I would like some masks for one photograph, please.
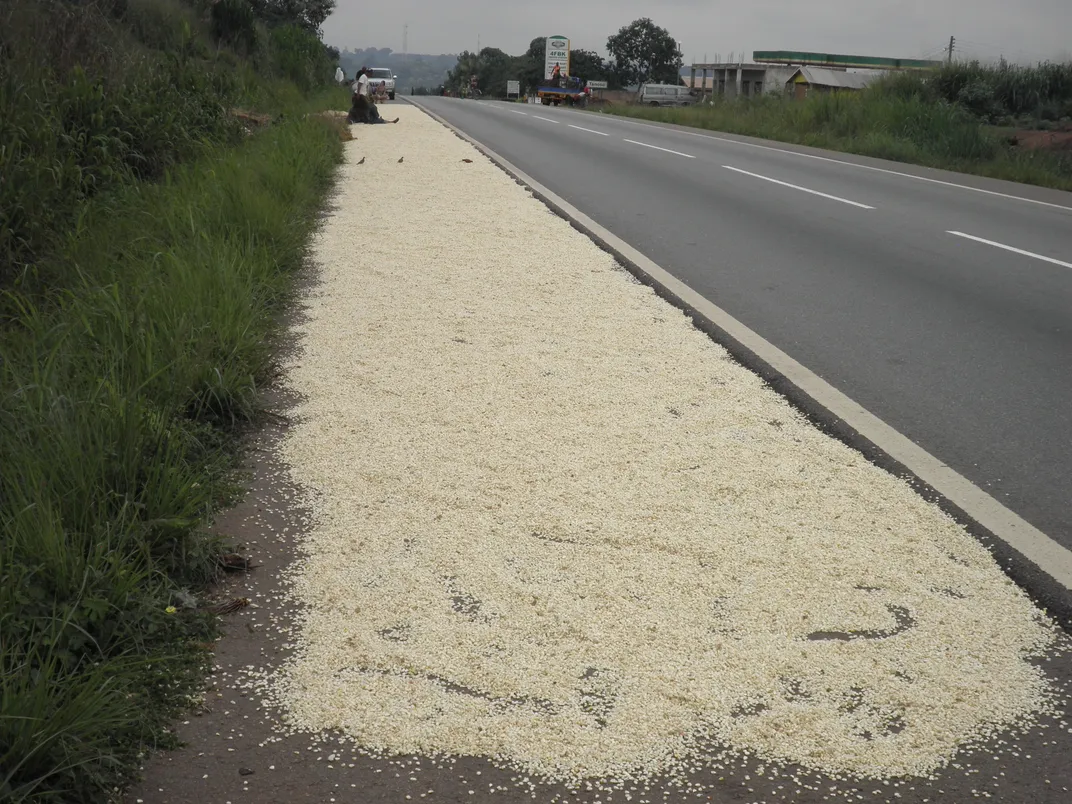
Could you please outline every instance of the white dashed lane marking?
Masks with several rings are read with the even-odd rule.
[[[683,157],[692,159],[696,158],[695,156],[681,152],[629,139],[624,139],[625,142],[636,145],[676,155]]]
[[[956,231],[949,231],[946,233],[962,238],[977,242],[1017,254],[1029,257],[1064,267],[1072,269],[1072,263],[1067,262],[1050,257],[1003,244],[968,234]]]
[[[725,169],[782,186],[825,198],[864,209],[873,210],[874,207],[850,200],[779,180],[733,167],[724,165]]]

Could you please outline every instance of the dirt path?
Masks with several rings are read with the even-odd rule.
[[[180,729],[190,748],[153,759],[131,801],[551,801],[966,800],[977,795],[1008,801],[1067,801],[1064,641],[964,531],[907,487],[820,432],[605,255],[464,143],[412,107],[400,107],[401,124],[355,130],[336,208],[316,246],[321,281],[309,296],[288,384],[303,396],[280,409],[294,424],[261,436],[251,496],[220,525],[248,543],[262,565],[233,593],[256,603],[229,621],[204,711]],[[359,741],[357,747],[316,735],[341,732]]]

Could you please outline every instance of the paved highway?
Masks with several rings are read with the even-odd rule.
[[[1072,194],[832,153],[801,149],[570,110],[527,105],[421,98],[429,109],[509,161],[833,385],[1067,548],[1072,544]]]

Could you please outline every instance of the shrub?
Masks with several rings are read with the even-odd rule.
[[[996,66],[987,66],[972,62],[947,65],[927,79],[933,84],[939,96],[951,103],[960,102],[984,120],[995,120],[1005,116],[1020,117],[1037,117],[1072,104],[1072,64],[1042,63],[1034,67],[1021,67],[1003,62]]]
[[[247,0],[218,0],[211,8],[212,35],[224,43],[238,48],[246,54],[256,51],[258,33],[255,23],[256,19],[252,7]]]
[[[237,95],[237,83],[229,71],[212,69],[190,58],[189,20],[168,2],[157,7],[152,0],[132,0],[122,17],[138,20],[140,34],[150,41],[170,43],[178,52],[143,52],[124,44],[120,29],[95,6],[70,7],[47,2],[38,7],[23,0],[17,12],[37,10],[38,14],[15,13],[15,24],[0,32],[0,46],[8,56],[0,78],[0,267],[0,285],[5,284],[44,254],[64,226],[74,220],[80,205],[97,194],[134,180],[159,178],[172,166],[197,154],[206,142],[220,142],[236,136],[237,128],[224,111]],[[58,31],[71,33],[80,63],[68,63],[68,57],[48,33],[50,17]],[[20,36],[41,32],[44,46],[36,49]]]
[[[272,62],[278,75],[291,81],[306,92],[316,86],[322,86],[332,81],[335,65],[318,37],[309,31],[294,25],[282,25],[271,30],[270,41]]]

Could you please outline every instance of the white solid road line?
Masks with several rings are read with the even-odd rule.
[[[828,194],[782,181],[726,165],[723,165],[724,168],[735,172],[783,186],[860,208],[871,210],[875,209],[874,207],[864,204]]]
[[[531,115],[536,119],[540,120],[554,124],[558,124],[558,121],[537,115]]]
[[[1072,269],[1072,263],[1067,262],[992,241],[975,236],[956,231],[947,231],[948,234],[974,241],[1014,253]]]
[[[575,129],[602,136],[610,136],[603,132],[598,131],[574,125],[568,124],[569,127]]]
[[[970,517],[1031,561],[1066,589],[1072,589],[1072,551],[1035,527],[949,466],[928,452],[761,336],[559,196],[481,143],[417,101],[410,102],[477,147],[510,175],[541,195],[545,202],[603,243],[620,259],[631,262],[652,279],[783,375],[791,383],[964,511]]]
[[[695,156],[677,151],[629,139],[624,139],[625,142],[665,152],[692,159],[696,158]]]

